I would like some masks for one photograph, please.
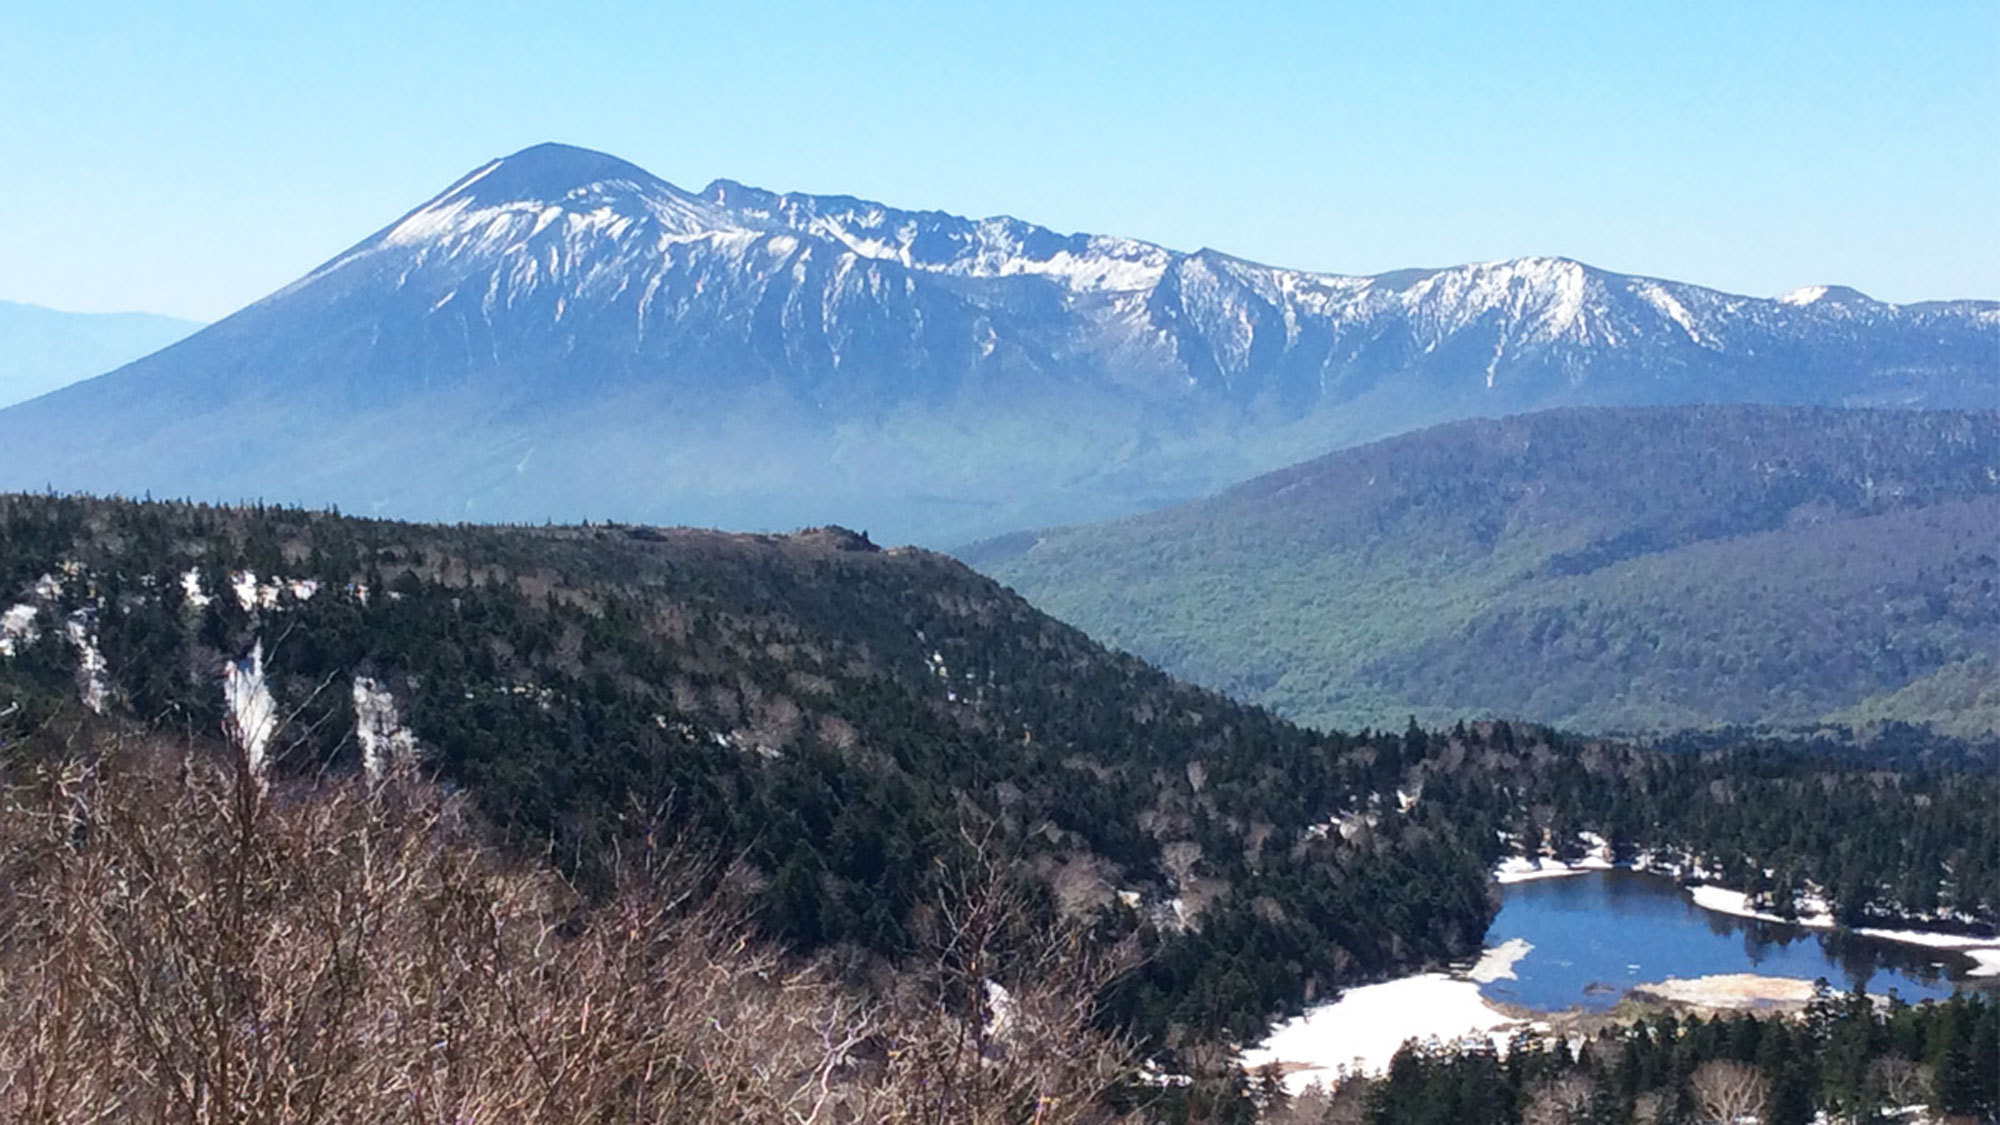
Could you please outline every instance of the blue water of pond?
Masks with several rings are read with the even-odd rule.
[[[1950,953],[1871,940],[1847,933],[1813,930],[1735,917],[1698,908],[1676,883],[1660,876],[1624,871],[1604,871],[1516,883],[1502,887],[1503,906],[1485,940],[1489,948],[1519,938],[1534,948],[1512,967],[1516,977],[1484,984],[1481,991],[1492,1000],[1552,1011],[1573,1007],[1608,1010],[1634,985],[1667,979],[1746,972],[1811,980],[1824,977],[1838,990],[1847,990],[1859,979],[1872,994],[1895,993],[1908,1001],[1949,996],[1953,988],[1951,977],[1966,967]]]

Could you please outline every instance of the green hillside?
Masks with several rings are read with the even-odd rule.
[[[1802,727],[1829,721],[1927,721],[1960,735],[2000,730],[1991,653],[2000,648],[2000,426],[1995,414],[1762,407],[1566,410],[1438,427],[1300,464],[1201,501],[1126,520],[1007,537],[967,548],[960,555],[1060,618],[1180,675],[1310,724],[1355,725],[1499,714],[1590,730],[1644,731],[1724,724]]]

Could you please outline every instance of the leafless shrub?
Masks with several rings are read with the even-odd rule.
[[[901,1032],[884,1074],[910,1121],[1078,1123],[1100,1118],[1103,1093],[1132,1071],[1129,1052],[1092,1029],[1094,998],[1104,984],[1133,963],[1132,947],[1097,948],[1081,925],[1036,926],[1024,887],[1007,875],[991,834],[963,833],[963,860],[935,871],[935,894],[919,916],[920,949],[897,989],[892,1022]]]
[[[649,856],[653,876],[606,903],[586,904],[552,872],[496,852],[463,802],[422,784],[253,785],[243,771],[153,751],[45,767],[0,789],[0,1118],[12,1121],[367,1122],[1092,1122],[1106,1119],[1101,1094],[1131,1063],[1119,1045],[1091,1030],[1090,996],[1116,966],[1071,930],[1023,937],[1019,904],[990,865],[944,885],[929,921],[930,948],[919,969],[888,995],[865,995],[835,984],[830,973],[757,944],[739,914],[692,893],[700,869],[684,855]]]

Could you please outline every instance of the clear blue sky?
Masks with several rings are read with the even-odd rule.
[[[105,3],[10,4],[0,34],[0,298],[94,311],[136,309],[212,319],[264,294],[353,243],[489,157],[549,139],[609,150],[689,188],[723,176],[771,188],[839,192],[975,215],[1008,213],[1062,229],[1116,233],[1305,268],[1354,273],[1542,253],[1762,295],[1810,283],[1846,283],[1889,300],[2000,295],[2000,3],[1360,3],[1309,2],[713,3]]]

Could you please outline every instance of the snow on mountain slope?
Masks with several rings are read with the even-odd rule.
[[[1011,527],[1116,515],[1187,497],[1337,446],[1450,419],[1567,405],[1731,401],[1922,406],[2000,406],[1991,358],[2000,350],[2000,304],[1958,301],[1898,307],[1832,288],[1765,301],[1543,257],[1360,277],[1309,273],[1101,235],[1063,234],[1011,218],[970,219],[841,197],[774,193],[724,180],[688,192],[614,156],[543,144],[491,162],[300,280],[182,343],[105,377],[0,415],[0,485],[294,499],[413,517],[514,519],[604,517],[758,528],[833,520],[942,545]]]
[[[1142,241],[1094,235],[1064,235],[1005,216],[972,221],[940,212],[907,212],[848,197],[822,197],[793,193],[782,195],[718,179],[701,194],[743,218],[829,239],[866,258],[894,261],[913,269],[964,277],[1038,276],[1053,279],[1078,292],[1145,290],[1156,284],[1171,260],[1172,252]]]
[[[1236,374],[1253,365],[1253,344],[1291,352],[1320,335],[1357,343],[1379,334],[1402,336],[1422,356],[1472,334],[1484,337],[1483,387],[1494,389],[1508,357],[1596,349],[1696,347],[1723,354],[1735,344],[1754,348],[1759,330],[1806,336],[1863,317],[1892,321],[1901,310],[1840,287],[1815,286],[1769,302],[1661,280],[1612,274],[1561,258],[1529,258],[1369,277],[1317,274],[1258,265],[1207,250],[1190,256],[1137,240],[1057,232],[1007,217],[971,220],[935,211],[913,213],[850,197],[775,193],[720,179],[691,194],[616,158],[546,144],[488,164],[363,246],[303,279],[293,291],[373,257],[396,263],[395,288],[457,271],[485,282],[475,294],[454,286],[437,293],[429,312],[472,297],[486,316],[539,289],[556,293],[555,320],[575,301],[615,301],[636,291],[639,332],[663,290],[674,293],[675,268],[710,259],[747,280],[806,282],[813,262],[827,266],[831,279],[819,297],[821,319],[836,314],[850,292],[912,291],[916,274],[958,279],[1039,278],[1057,283],[1071,306],[1092,295],[1158,297],[1171,272],[1176,310],[1126,321],[1124,331],[1141,336],[1162,331],[1167,318],[1190,322],[1223,372]],[[1971,320],[1992,322],[1995,311],[1966,302]],[[693,297],[707,298],[710,278],[695,280]],[[1310,357],[1337,369],[1339,355]]]

